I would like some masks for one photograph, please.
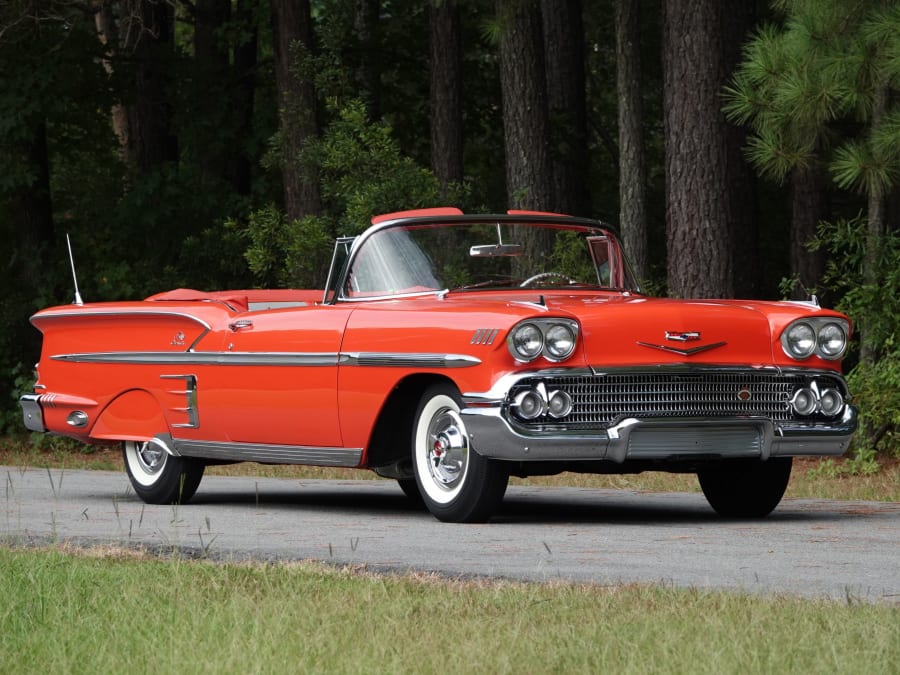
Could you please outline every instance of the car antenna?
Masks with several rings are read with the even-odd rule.
[[[74,298],[72,304],[79,305],[79,306],[84,304],[79,292],[71,244],[70,237],[67,232],[66,236],[68,251],[74,286]]]

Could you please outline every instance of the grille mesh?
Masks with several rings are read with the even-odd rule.
[[[755,416],[781,421],[791,421],[794,417],[789,402],[795,390],[808,379],[796,374],[740,371],[705,373],[635,373],[586,376],[537,377],[523,379],[511,390],[508,401],[512,401],[518,392],[543,382],[549,392],[560,388],[570,394],[573,402],[572,413],[563,419],[554,419],[546,415],[519,424],[537,428],[547,426],[572,430],[606,428],[626,418],[680,418],[687,417],[720,418]]]

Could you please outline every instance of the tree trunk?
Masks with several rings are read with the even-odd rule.
[[[119,37],[118,28],[111,4],[111,0],[104,0],[98,8],[94,16],[98,39],[105,48],[105,57],[102,62],[107,75],[112,76],[114,72],[113,63],[117,55],[119,47]],[[127,162],[127,153],[129,133],[127,112],[123,105],[117,104],[111,107],[111,118],[113,130],[118,140],[122,157]]]
[[[238,139],[244,140],[252,137],[256,79],[258,33],[257,22],[255,18],[255,2],[251,0],[237,0],[235,7],[235,19],[245,37],[235,44],[233,60],[233,79],[236,83],[235,100],[236,112],[238,119]],[[250,195],[252,190],[252,175],[255,162],[244,142],[240,143],[238,148],[234,148],[229,169],[229,177],[237,192],[242,195]]]
[[[361,98],[366,102],[369,120],[378,120],[381,116],[381,87],[380,82],[381,72],[380,53],[378,38],[378,25],[381,5],[380,0],[354,0],[354,32],[357,39],[357,51],[355,63],[355,78]]]
[[[550,156],[553,185],[552,191],[553,201],[548,204],[550,210],[576,215],[589,216],[591,211],[588,187],[588,155],[585,80],[584,30],[581,0],[541,0],[546,67],[546,80],[551,140]]]
[[[549,124],[540,11],[536,0],[497,0],[497,11],[503,21],[503,29],[500,39],[500,73],[506,158],[506,175],[508,204],[511,208],[524,209],[547,210],[553,205],[551,170],[549,155]]]
[[[799,287],[794,290],[793,299],[808,300],[814,289],[819,287],[825,267],[825,259],[822,252],[808,250],[808,244],[816,236],[818,223],[828,219],[830,210],[828,195],[828,178],[818,166],[806,169],[796,168],[791,175],[792,216],[791,220],[790,271],[799,281]]]
[[[282,175],[285,213],[289,219],[293,220],[318,213],[322,207],[318,181],[309,168],[305,171],[301,163],[300,156],[305,146],[318,135],[315,88],[311,78],[304,75],[295,67],[295,54],[309,52],[312,48],[312,25],[309,0],[272,0],[271,7],[275,65],[275,76],[280,123],[284,146],[283,151]]]
[[[456,0],[447,0],[430,6],[430,36],[431,58],[430,63],[431,85],[430,91],[431,135],[431,166],[446,197],[448,184],[461,182],[463,177],[462,54],[462,42],[460,10]]]
[[[616,26],[617,80],[619,144],[619,184],[620,214],[619,223],[625,250],[629,255],[637,279],[644,280],[649,279],[648,233],[647,228],[646,163],[642,135],[643,109],[641,97],[640,22],[640,0],[616,0]]]
[[[172,129],[173,109],[168,97],[174,42],[174,7],[166,2],[148,2],[141,0],[126,0],[120,33],[124,41],[122,49],[135,61],[134,101],[125,107],[128,127],[126,151],[127,164],[132,172],[141,173],[158,167],[167,162],[176,162],[178,157],[177,140]]]
[[[727,223],[730,227],[730,245],[733,291],[735,296],[741,298],[758,298],[761,293],[762,279],[759,249],[759,215],[757,207],[756,175],[746,158],[744,150],[747,139],[747,129],[726,123],[724,129],[725,170],[723,187],[726,191]],[[742,59],[742,47],[749,37],[756,20],[755,3],[744,0],[732,0],[719,2],[723,55],[723,81],[720,88],[720,92]],[[721,92],[718,105],[722,107]]]
[[[867,210],[867,224],[864,280],[867,286],[875,286],[881,283],[882,272],[881,268],[882,248],[885,236],[886,196],[879,188],[869,188]],[[888,83],[883,80],[876,84],[872,107],[870,133],[873,137],[880,131],[886,117],[889,95]],[[863,362],[873,362],[880,357],[878,346],[872,339],[863,323],[860,332],[860,357]]]
[[[718,0],[665,0],[664,41],[664,105],[665,115],[667,244],[670,294],[677,297],[731,297],[733,293],[730,240],[728,169],[725,148],[726,122],[722,113],[721,93],[725,78],[722,62],[723,47],[720,34]]]
[[[196,0],[194,12],[194,65],[197,76],[195,86],[202,86],[205,90],[197,93],[201,96],[210,96],[224,102],[233,92],[225,90],[229,67],[229,53],[228,44],[223,33],[227,23],[231,17],[231,0]],[[198,166],[201,177],[207,181],[225,179],[228,153],[234,148],[227,148],[214,137],[217,131],[213,130],[205,138],[201,137],[196,149]]]
[[[16,282],[21,289],[27,289],[37,295],[47,274],[44,265],[47,253],[53,243],[54,237],[46,122],[41,120],[30,126],[30,138],[14,143],[12,154],[33,177],[31,184],[17,187],[10,197],[10,212],[16,223],[14,230],[21,235],[20,256],[12,256],[12,263],[19,262]]]

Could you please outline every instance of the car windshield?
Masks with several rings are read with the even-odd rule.
[[[420,223],[391,225],[363,236],[351,258],[347,276],[341,290],[343,299],[356,299],[444,291],[533,288],[550,289],[600,288],[604,289],[637,290],[614,234],[600,227],[533,222],[521,223],[505,222]]]

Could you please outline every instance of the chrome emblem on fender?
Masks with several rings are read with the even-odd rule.
[[[679,342],[700,341],[701,335],[699,331],[678,332],[672,331],[666,331],[665,336],[666,340]]]
[[[183,331],[178,331],[175,335],[173,339],[170,344],[173,346],[185,346],[185,335]]]

